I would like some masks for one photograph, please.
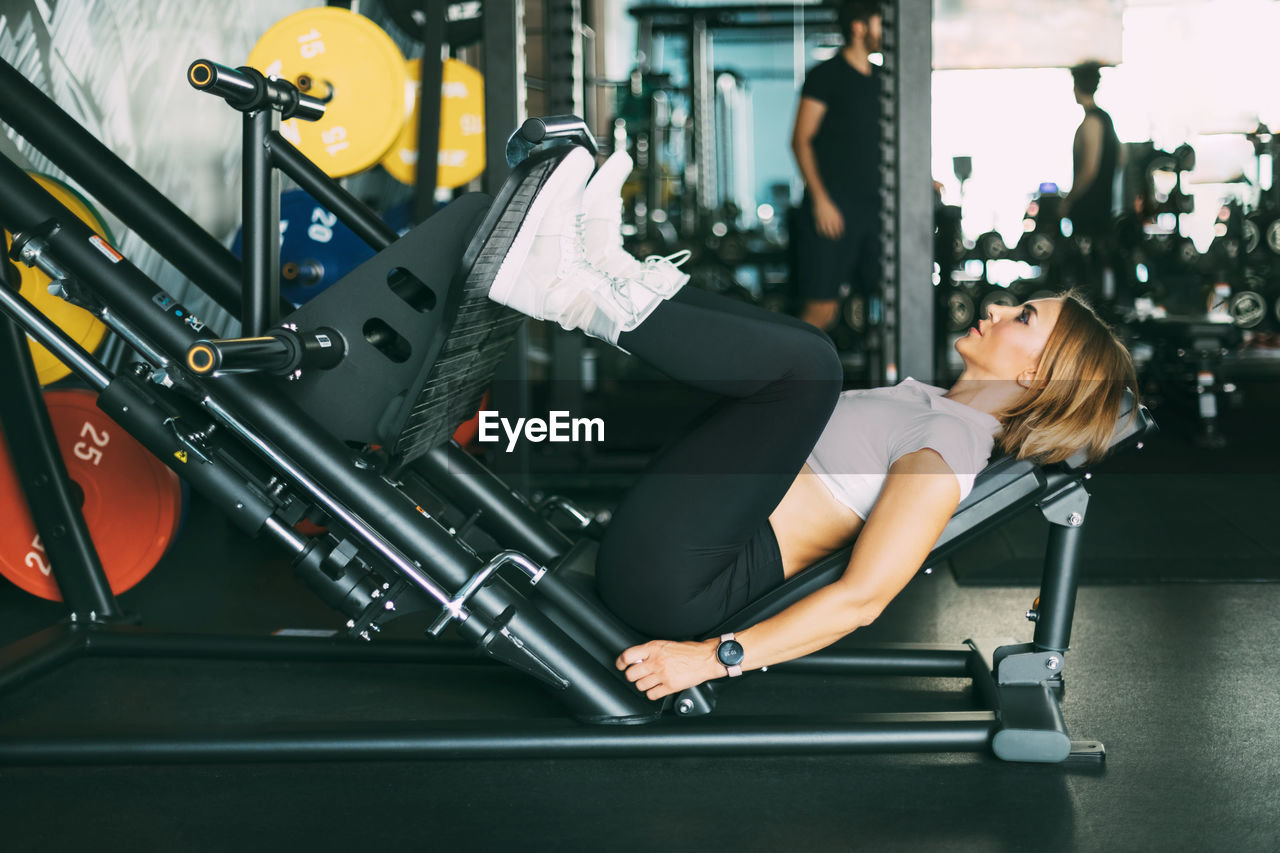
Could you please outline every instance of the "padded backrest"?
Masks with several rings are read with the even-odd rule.
[[[1122,400],[1119,414],[1107,455],[1113,454],[1135,444],[1148,434],[1156,431],[1156,426],[1146,409],[1138,404],[1132,392],[1126,389]],[[1082,449],[1062,464],[1069,469],[1076,470],[1086,467],[1085,454]]]

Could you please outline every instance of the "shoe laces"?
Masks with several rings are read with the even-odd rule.
[[[692,252],[686,248],[666,256],[650,255],[644,259],[644,270],[639,279],[629,276],[621,276],[600,268],[591,263],[585,251],[586,212],[580,211],[575,216],[574,223],[575,239],[581,251],[575,252],[571,263],[574,268],[592,275],[593,280],[609,289],[612,303],[628,314],[632,323],[638,322],[639,316],[631,289],[638,285],[644,287],[642,279],[661,270],[680,267],[692,257]]]
[[[651,255],[646,257],[644,263],[648,269],[660,268],[667,264],[678,269],[680,267],[692,257],[692,251],[688,249],[684,249],[667,256]]]

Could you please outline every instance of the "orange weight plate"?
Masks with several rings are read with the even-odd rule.
[[[465,448],[472,444],[478,435],[480,414],[489,407],[489,393],[486,389],[478,410],[473,416],[458,426],[452,437],[459,445]]]
[[[96,406],[96,395],[85,390],[47,391],[44,396],[60,449],[76,494],[83,496],[81,509],[114,595],[133,587],[155,566],[176,534],[181,514],[181,487],[179,478]],[[61,594],[52,575],[50,561],[31,518],[25,498],[5,445],[0,447],[0,509],[6,522],[0,526],[0,573],[27,592],[51,600],[61,600]]]

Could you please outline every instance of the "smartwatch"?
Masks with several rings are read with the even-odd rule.
[[[729,677],[736,677],[741,675],[743,671],[741,665],[745,656],[743,646],[735,638],[734,633],[730,632],[722,635],[716,653],[716,658],[726,669]]]

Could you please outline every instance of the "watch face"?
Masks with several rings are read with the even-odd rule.
[[[744,650],[741,644],[735,640],[727,640],[720,644],[717,651],[717,657],[720,663],[726,666],[735,666],[742,663],[744,656]]]

